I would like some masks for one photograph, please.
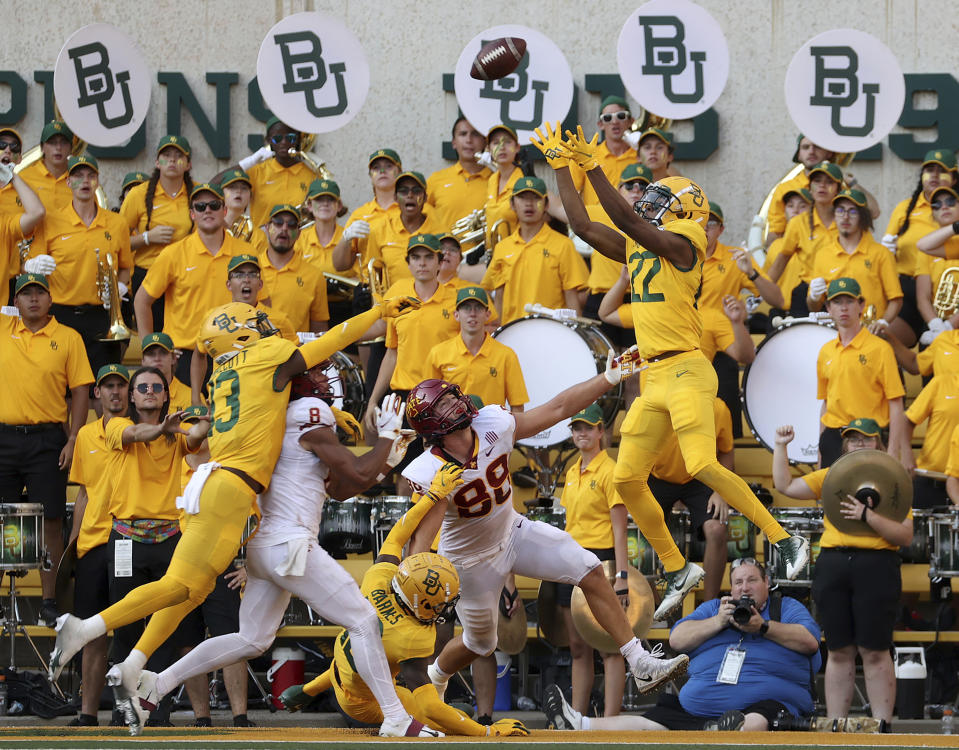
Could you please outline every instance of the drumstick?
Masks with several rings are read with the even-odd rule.
[[[948,479],[948,475],[942,472],[925,469],[917,468],[913,471],[917,475],[940,481],[944,481]]]

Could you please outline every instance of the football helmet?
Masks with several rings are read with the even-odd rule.
[[[336,395],[333,388],[333,379],[338,380],[338,374],[332,379],[327,372],[331,367],[334,373],[337,372],[332,361],[328,359],[317,364],[305,372],[295,375],[291,379],[290,401],[306,397],[315,397],[324,401],[331,406]]]
[[[641,198],[634,205],[634,210],[655,226],[663,226],[672,221],[679,219],[687,219],[697,222],[705,228],[708,217],[708,200],[703,190],[693,181],[681,176],[670,176],[649,185]]]
[[[406,410],[406,417],[411,427],[427,441],[434,441],[438,438],[469,425],[478,412],[472,401],[464,395],[457,385],[438,379],[428,379],[421,382],[409,392]],[[443,396],[449,393],[456,397],[441,409],[438,405]]]
[[[428,624],[446,621],[450,617],[459,598],[460,583],[458,574],[453,564],[446,558],[430,551],[409,556],[400,563],[391,583],[393,591],[402,603],[421,623]]]
[[[201,329],[199,339],[205,349],[217,364],[225,360],[226,355],[232,355],[263,338],[278,333],[277,329],[271,324],[266,314],[246,303],[232,302],[216,308],[208,313]]]

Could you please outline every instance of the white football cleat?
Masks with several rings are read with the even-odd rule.
[[[157,684],[158,674],[148,670],[143,670],[140,674],[139,682],[137,686],[136,693],[141,708],[151,712],[156,710],[162,696],[158,695]]]
[[[387,721],[383,722],[379,730],[379,736],[386,737],[440,737],[445,736],[444,733],[426,726],[417,720],[411,717],[406,717],[408,719],[398,723],[394,723]]]
[[[666,682],[684,674],[688,668],[689,658],[686,654],[681,654],[671,659],[664,659],[662,645],[657,643],[652,650],[639,658],[632,670],[632,674],[640,694],[647,694],[657,689]]]

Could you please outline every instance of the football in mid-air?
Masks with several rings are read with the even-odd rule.
[[[516,37],[505,37],[490,41],[484,45],[474,59],[470,72],[470,76],[478,80],[496,80],[509,75],[517,68],[526,52],[526,40]]]

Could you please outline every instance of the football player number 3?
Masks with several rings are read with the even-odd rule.
[[[227,369],[220,372],[211,380],[212,387],[210,395],[211,421],[211,432],[227,432],[237,423],[240,411],[240,383],[239,376],[236,371]],[[221,398],[225,399],[224,403],[227,408],[226,413],[221,413],[222,409],[217,409],[216,405]],[[225,391],[225,396],[220,394]]]
[[[484,478],[478,478],[460,487],[454,498],[460,517],[465,518],[478,518],[486,515],[492,510],[494,502],[499,505],[507,501],[511,495],[511,488],[509,481],[508,455],[503,455],[488,466]]]

